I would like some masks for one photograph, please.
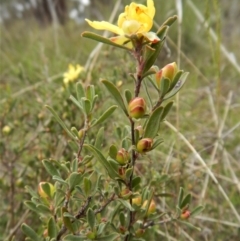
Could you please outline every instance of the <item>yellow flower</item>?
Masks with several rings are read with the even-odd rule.
[[[76,81],[75,80],[78,78],[79,74],[85,69],[82,66],[78,65],[77,64],[75,68],[72,64],[69,64],[68,69],[68,71],[63,74],[64,79],[63,80],[64,84],[66,85],[70,82]]]
[[[11,132],[11,127],[10,127],[7,125],[2,128],[2,132],[7,135],[8,134]]]
[[[118,20],[118,26],[117,26],[105,21],[91,21],[87,19],[86,20],[90,26],[96,29],[101,30],[107,30],[116,34],[120,36],[110,38],[110,40],[116,43],[121,45],[126,44],[127,47],[132,48],[132,44],[130,41],[132,35],[137,35],[138,38],[144,36],[145,39],[150,42],[158,42],[159,40],[158,36],[154,33],[149,31],[151,30],[153,23],[153,18],[155,14],[155,9],[153,0],[147,0],[147,6],[141,5],[143,4],[138,4],[133,2],[125,7],[125,12],[120,14]]]

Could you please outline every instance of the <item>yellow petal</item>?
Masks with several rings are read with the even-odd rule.
[[[102,22],[96,21],[91,21],[87,19],[85,19],[91,27],[92,27],[99,30],[106,30],[114,33],[119,35],[123,34],[123,30],[117,26],[105,21],[100,21]]]
[[[147,4],[149,17],[153,19],[153,18],[155,14],[155,9],[153,0],[147,0]]]

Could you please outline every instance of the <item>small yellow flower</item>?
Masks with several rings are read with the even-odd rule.
[[[66,85],[70,82],[76,81],[75,80],[78,78],[79,74],[85,69],[82,66],[78,65],[77,64],[75,68],[72,64],[69,64],[68,69],[68,71],[63,74],[64,79],[63,80],[64,84]]]
[[[6,125],[2,128],[2,132],[7,135],[8,134],[11,132],[11,127],[7,125]]]
[[[118,44],[122,45],[126,44],[127,47],[132,48],[132,44],[130,41],[132,35],[137,35],[139,38],[143,36],[150,42],[158,42],[159,40],[158,36],[154,32],[149,32],[153,25],[153,18],[155,14],[155,9],[153,0],[147,0],[147,6],[141,5],[143,4],[138,4],[133,2],[125,7],[125,12],[120,14],[118,20],[118,26],[117,26],[105,21],[91,21],[87,19],[86,20],[90,26],[96,29],[101,30],[107,30],[116,34],[120,36],[110,38],[110,40]]]

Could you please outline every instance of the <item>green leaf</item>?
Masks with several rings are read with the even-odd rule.
[[[111,158],[114,159],[115,159],[118,151],[117,147],[113,144],[112,144],[109,149],[109,153],[108,153]]]
[[[201,228],[197,227],[190,223],[185,221],[179,220],[176,221],[183,224],[184,224],[189,227],[195,229],[199,231],[201,231]]]
[[[90,207],[87,212],[87,221],[92,231],[94,230],[95,226],[95,213],[94,212]]]
[[[46,160],[44,160],[42,161],[43,165],[48,173],[52,176],[60,176],[59,172],[58,171],[55,167],[51,162],[52,161]]]
[[[83,235],[79,236],[78,234],[78,236],[70,234],[70,235],[65,236],[63,239],[63,241],[86,241],[86,236]]]
[[[35,191],[29,186],[25,186],[26,191],[33,197],[39,198],[37,197],[39,197],[36,191]]]
[[[119,45],[113,42],[107,38],[104,37],[100,35],[98,35],[94,33],[85,31],[86,32],[83,32],[81,36],[84,37],[92,39],[97,41],[100,42],[110,45],[114,46],[115,47],[121,48],[129,51],[130,49],[123,45]]]
[[[85,92],[83,86],[81,82],[78,82],[76,85],[76,90],[78,102],[81,102],[81,98],[85,97]]]
[[[180,209],[182,209],[190,205],[191,199],[192,198],[191,194],[187,194],[183,200],[182,201],[180,207],[179,205]]]
[[[71,173],[71,174],[69,178],[69,187],[71,193],[74,189],[75,187],[75,186],[80,184],[82,180],[82,174],[80,173],[75,172]]]
[[[76,157],[72,162],[71,164],[71,168],[72,172],[77,172],[78,170],[78,160]]]
[[[74,134],[77,139],[79,139],[79,136],[78,131],[74,125],[73,127],[70,128],[72,129],[70,129],[73,134]]]
[[[129,168],[128,168],[125,173],[127,179],[128,181],[130,177],[133,172],[133,167]]]
[[[97,236],[101,235],[103,232],[105,228],[108,224],[109,223],[100,223],[98,227],[97,234]]]
[[[86,197],[88,197],[90,193],[92,185],[91,180],[90,180],[86,177],[84,177],[83,182],[84,186],[84,190]]]
[[[93,85],[88,85],[86,88],[86,92],[85,90],[86,94],[86,98],[91,102],[93,101],[95,94],[95,89]]]
[[[197,207],[191,211],[191,217],[195,216],[202,212],[203,211],[205,207],[201,205]]]
[[[64,214],[66,212],[68,212],[66,208],[64,207],[62,207],[62,219],[64,224],[69,231],[74,234],[74,231],[72,223],[70,218],[69,217],[65,217]]]
[[[89,114],[91,110],[91,106],[92,108],[90,100],[86,99],[88,98],[83,97],[81,102],[82,102],[83,109],[85,114],[88,115],[89,115]]]
[[[103,236],[99,238],[97,238],[97,241],[114,241],[120,237],[120,234],[116,233],[113,233],[105,236]]]
[[[124,93],[125,95],[126,102],[129,103],[132,99],[132,94],[130,90],[126,89]]]
[[[177,19],[177,16],[175,15],[173,16],[168,18],[162,25],[163,27],[165,25],[170,27]]]
[[[57,234],[57,230],[55,221],[53,217],[51,217],[48,222],[48,236],[51,238],[56,238]]]
[[[143,74],[145,74],[152,66],[159,55],[160,52],[164,44],[166,35],[169,27],[167,26],[161,26],[157,32],[157,34],[160,39],[160,41],[156,43],[151,44],[151,48],[154,50],[150,50],[154,53],[150,54],[152,53],[145,54],[147,60],[143,69]],[[155,50],[154,52],[152,51]]]
[[[117,199],[117,201],[118,201],[130,211],[134,211],[134,210],[130,203],[129,202],[129,201],[121,199]]]
[[[184,194],[184,191],[182,187],[181,186],[179,191],[178,198],[178,207],[180,208],[183,198]]]
[[[51,107],[46,105],[46,107],[53,115],[57,121],[67,133],[69,136],[70,137],[75,141],[76,141],[76,138],[75,137],[67,127],[65,124],[60,118],[57,114]]]
[[[143,70],[143,75],[145,75],[145,74],[152,66],[159,55],[160,52],[163,46],[164,45],[165,39],[160,40],[158,43],[156,43],[151,45],[152,49],[156,50],[155,51],[148,59],[145,63]],[[165,28],[167,32],[168,27],[166,26]]]
[[[27,205],[27,208],[37,213],[38,213],[38,208],[37,210],[36,204],[31,201],[25,201],[24,203],[26,207]]]
[[[98,132],[96,136],[95,142],[94,145],[97,149],[101,149],[103,144],[104,136],[104,127],[101,127]]]
[[[137,176],[133,178],[132,183],[132,188],[134,188],[140,184],[141,182],[141,177]]]
[[[80,164],[81,165],[85,165],[90,162],[93,158],[93,156],[85,155],[83,159]]]
[[[183,70],[179,70],[174,77],[174,78],[171,83],[169,90],[170,91],[173,89],[181,77],[184,72]]]
[[[50,184],[46,182],[41,185],[41,186],[43,190],[47,195],[49,197],[53,196],[52,195],[50,185]]]
[[[161,120],[161,115],[163,111],[163,107],[161,106],[157,108],[151,113],[151,114],[147,122],[145,130],[144,137],[148,138],[152,138],[153,139],[157,135],[159,128],[159,127]]]
[[[165,141],[160,137],[158,137],[154,139],[154,142],[152,146],[152,149],[154,149],[162,143]]]
[[[40,238],[34,230],[26,224],[24,222],[21,226],[22,231],[26,236],[30,238],[34,241],[38,241],[42,240]]]
[[[53,176],[53,180],[57,181],[62,184],[67,185],[67,182],[62,179],[61,177],[57,176]]]
[[[150,75],[156,74],[156,71],[151,67],[150,69],[143,74],[142,78],[144,78]],[[155,86],[156,86],[156,85],[155,84]]]
[[[118,89],[117,89],[115,85],[110,82],[106,80],[102,80],[101,82],[102,82],[111,94],[112,96],[118,104],[122,109],[126,115],[127,116],[128,116],[128,112],[126,108],[122,97]]]
[[[160,84],[160,92],[162,97],[168,92],[170,85],[170,80],[167,78],[162,78]]]
[[[120,177],[114,170],[110,164],[100,151],[95,147],[89,144],[84,144],[84,147],[93,153],[96,158],[103,166],[107,171],[110,177],[110,178],[115,179],[116,177]]]
[[[120,212],[119,217],[119,219],[121,226],[125,226],[126,221],[125,218],[125,214],[122,212]]]
[[[81,101],[78,101],[74,96],[70,95],[69,99],[83,112],[84,111],[83,108]]]
[[[165,100],[172,97],[173,96],[182,88],[186,80],[189,73],[187,72],[186,72],[183,74],[182,75],[180,79],[172,90],[164,96],[164,100]]]
[[[91,126],[92,127],[98,125],[96,124],[100,124],[102,123],[115,111],[118,106],[114,105],[110,107],[94,122]]]
[[[38,213],[41,213],[45,215],[52,215],[52,213],[49,208],[48,206],[41,204],[40,204],[36,206],[38,210]]]
[[[172,101],[170,102],[165,106],[161,116],[161,121],[165,118],[171,109],[173,105],[174,102]]]
[[[155,49],[148,45],[146,45],[144,49],[143,58],[145,62],[148,62],[149,60],[155,52]],[[146,72],[148,69],[145,69]]]

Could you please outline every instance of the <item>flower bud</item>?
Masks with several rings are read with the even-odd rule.
[[[52,198],[54,194],[55,190],[55,188],[51,183],[45,182],[40,182],[38,186],[38,192],[41,198],[42,197],[44,199]],[[48,193],[46,193],[42,187],[44,184],[48,184],[50,189],[50,195],[50,197]]]
[[[87,238],[91,240],[95,240],[96,236],[95,232],[89,231],[86,236],[87,236]]]
[[[141,196],[139,196],[137,197],[132,199],[132,204],[137,205],[135,206],[140,206],[142,202],[142,200]]]
[[[149,216],[149,215],[154,213],[156,210],[156,205],[154,200],[152,199],[149,206],[147,213],[147,216]],[[148,201],[147,199],[143,204],[142,207],[144,210],[146,208]]]
[[[84,136],[85,132],[85,130],[84,129],[80,129],[78,132],[78,138],[80,139]]]
[[[158,87],[160,87],[160,83],[162,78],[167,78],[171,81],[173,80],[175,76],[178,71],[178,68],[175,62],[174,62],[172,63],[171,63],[167,65],[160,70],[156,73],[156,80]]]
[[[118,172],[119,175],[123,178],[125,178],[125,168],[123,167],[119,167]]]
[[[129,116],[137,119],[143,117],[146,111],[146,104],[144,99],[140,97],[137,97],[133,99],[129,102],[128,108],[129,112]]]
[[[135,236],[139,238],[140,237],[142,237],[145,232],[145,230],[143,229],[138,229],[137,231],[136,229]]]
[[[132,197],[132,192],[127,188],[126,188],[122,190],[119,196],[124,199],[126,200],[130,198],[131,195]]]
[[[184,210],[180,216],[180,218],[185,220],[189,218],[191,214],[192,213],[188,210]]]
[[[124,165],[130,160],[130,156],[128,152],[129,151],[127,151],[123,148],[122,148],[117,152],[116,159],[119,164]]]
[[[137,144],[137,151],[140,153],[144,153],[150,151],[151,151],[153,143],[153,139],[149,138],[144,138],[140,140],[139,140]]]

